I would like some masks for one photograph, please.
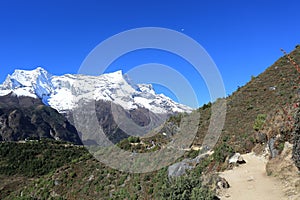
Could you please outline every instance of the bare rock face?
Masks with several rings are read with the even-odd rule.
[[[279,155],[279,151],[277,150],[275,146],[276,138],[270,138],[268,142],[268,146],[270,151],[270,157],[273,158],[277,157]]]
[[[41,101],[28,97],[19,97],[10,94],[8,95],[0,97],[0,141],[16,141],[30,139],[37,139],[46,138],[66,141],[71,142],[75,144],[82,144],[80,139],[76,130],[63,115],[60,114],[55,110],[50,107],[44,105]]]
[[[23,113],[19,110],[15,109],[17,110],[14,110],[9,114],[8,119],[8,126],[12,128],[12,129],[16,129],[20,123],[22,120],[23,122]]]
[[[136,109],[134,109],[129,111],[129,116],[137,125],[142,126],[146,126],[150,124],[151,120],[149,116],[149,110],[141,107],[140,107]]]

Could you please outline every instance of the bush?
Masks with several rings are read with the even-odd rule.
[[[255,120],[253,127],[253,129],[257,131],[261,129],[262,129],[263,126],[266,120],[266,114],[258,114]]]
[[[194,200],[203,200],[214,199],[214,193],[210,190],[204,187],[202,188],[193,188],[191,196],[191,198],[189,199]]]
[[[130,194],[127,192],[129,191],[127,191],[123,188],[121,188],[121,189],[113,193],[113,198],[111,199],[128,199],[130,198]]]
[[[234,149],[232,147],[225,143],[222,143],[221,145],[216,148],[212,156],[213,156],[213,158],[216,162],[223,163],[226,159],[227,156],[231,156],[234,152]]]
[[[196,158],[199,154],[200,150],[192,150],[188,152],[187,157],[192,159]]]
[[[178,126],[180,126],[181,119],[183,118],[183,114],[181,113],[178,114],[170,116],[168,120],[166,121],[168,122],[172,122]]]
[[[161,193],[161,198],[164,199],[179,199],[177,200],[184,199],[191,199],[210,200],[214,198],[214,193],[210,190],[202,185],[202,182],[199,176],[180,176],[182,177],[178,177],[167,183]]]
[[[0,174],[11,175],[19,174],[25,176],[30,177],[34,177],[44,175],[62,166],[67,163],[69,163],[82,156],[88,154],[86,149],[74,146],[65,147],[63,143],[61,144],[54,141],[46,141],[32,142],[22,143],[10,142],[0,143]],[[88,158],[91,156],[89,154]]]
[[[140,142],[140,138],[139,137],[131,136],[130,137],[129,136],[127,140],[131,143],[139,143]]]
[[[207,103],[209,104],[205,104],[202,106],[202,110],[204,110],[211,107],[212,103],[210,102]]]
[[[127,151],[131,150],[131,145],[128,139],[125,139],[121,141],[117,144],[118,147],[122,149]]]

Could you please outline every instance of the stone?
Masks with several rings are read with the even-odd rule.
[[[256,132],[254,135],[256,143],[261,143],[262,144],[267,142],[267,135],[264,133],[260,132]]]
[[[168,176],[171,177],[176,177],[184,175],[188,169],[189,170],[193,168],[193,167],[189,165],[189,163],[187,159],[184,160],[178,163],[176,163],[168,167]]]
[[[168,177],[176,177],[184,175],[187,171],[192,169],[196,167],[195,166],[208,156],[210,152],[208,152],[197,156],[196,158],[192,159],[185,159],[180,162],[174,164],[168,167]]]
[[[243,164],[247,162],[243,159],[243,158],[240,153],[236,153],[229,159],[228,163],[229,161],[229,164]]]
[[[247,181],[250,182],[254,181],[254,177],[252,176],[251,176],[247,178]]]
[[[60,181],[58,180],[54,180],[54,184],[55,186],[60,185]]]
[[[230,187],[230,186],[226,179],[224,178],[220,178],[217,183],[217,188],[220,189],[226,189]]]
[[[237,163],[240,164],[245,164],[246,162],[242,156],[239,156]]]
[[[271,159],[272,158],[274,158],[278,156],[279,152],[275,147],[275,145],[276,139],[274,138],[270,138],[269,142],[268,140],[268,145],[270,152]]]
[[[89,182],[93,180],[94,180],[94,175],[90,175],[89,179],[88,180]]]

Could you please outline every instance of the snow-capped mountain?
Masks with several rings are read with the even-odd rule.
[[[12,92],[18,96],[27,96],[41,99],[45,104],[50,106],[61,112],[71,110],[76,107],[76,98],[81,95],[90,100],[98,100],[111,101],[122,106],[125,110],[131,110],[140,107],[146,108],[155,113],[191,112],[193,110],[187,106],[175,102],[161,93],[157,95],[150,84],[142,84],[132,85],[122,73],[122,71],[118,71],[98,76],[92,76],[76,74],[68,74],[60,76],[56,76],[52,75],[39,66],[37,69],[29,71],[23,70],[16,70],[12,75],[8,75],[6,79],[2,85],[0,85],[0,96],[2,96]]]

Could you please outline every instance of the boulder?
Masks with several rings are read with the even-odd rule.
[[[199,163],[204,159],[208,157],[208,155],[212,152],[206,152],[208,153],[201,154],[196,157],[197,158],[191,159],[185,159],[180,162],[174,164],[169,166],[168,169],[168,177],[176,177],[184,175],[189,170],[193,169]]]
[[[243,158],[240,153],[236,153],[229,159],[228,163],[229,161],[229,164],[243,164],[247,162],[243,159]]]
[[[226,189],[230,187],[230,186],[226,179],[221,177],[219,177],[219,179],[217,183],[217,188],[220,189]]]
[[[270,138],[269,142],[268,140],[268,145],[270,152],[271,159],[272,158],[274,158],[278,156],[279,152],[275,147],[275,145],[276,139],[274,138]]]
[[[264,133],[260,132],[256,132],[254,135],[254,136],[256,143],[262,143],[260,144],[265,143],[267,142],[267,135]]]
[[[191,165],[189,165],[188,159],[187,161],[186,159],[178,163],[176,163],[168,167],[168,176],[171,177],[176,177],[184,175],[188,169],[189,170],[193,168]]]

